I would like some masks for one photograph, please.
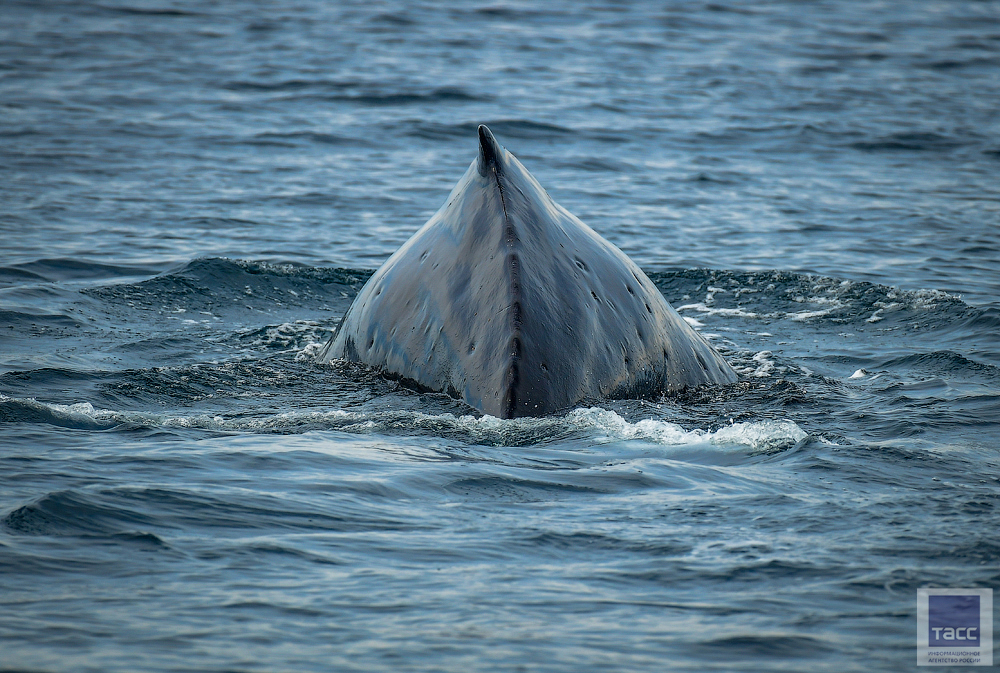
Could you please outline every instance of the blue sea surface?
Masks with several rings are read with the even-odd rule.
[[[1000,3],[991,0],[531,3],[118,0],[0,1],[0,671],[895,671],[915,668],[917,587],[1000,587]],[[439,207],[476,154],[479,123],[485,122],[560,203],[634,258],[677,310],[732,363],[740,383],[653,399],[612,401],[541,419],[497,420],[438,393],[424,395],[345,362],[317,365],[315,356],[369,275]]]

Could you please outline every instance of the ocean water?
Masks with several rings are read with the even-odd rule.
[[[82,1],[1,1],[0,28],[0,669],[14,671],[899,671],[916,667],[916,589],[923,586],[1000,588],[1000,77],[1000,3],[989,1],[926,2],[499,3]],[[656,399],[614,401],[542,419],[496,420],[442,395],[419,394],[357,367],[313,360],[366,278],[439,207],[475,154],[478,123],[486,123],[555,199],[629,254],[740,373],[739,384]]]

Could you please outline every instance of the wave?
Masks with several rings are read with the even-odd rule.
[[[55,282],[71,280],[101,280],[119,278],[148,276],[158,273],[163,269],[156,266],[137,264],[108,264],[80,258],[45,258],[27,262],[0,267],[0,282],[15,283],[29,281]]]
[[[79,491],[64,491],[45,495],[32,503],[16,508],[3,518],[2,523],[8,530],[22,534],[45,535],[73,533],[80,534],[112,534],[122,532],[123,528],[134,526],[149,526],[151,518],[134,510],[104,505],[91,496]]]
[[[598,407],[578,408],[562,416],[503,420],[491,416],[459,415],[451,413],[436,414],[413,410],[356,411],[343,409],[290,411],[278,413],[258,413],[252,416],[207,413],[186,415],[100,409],[87,402],[68,405],[48,404],[32,399],[0,397],[0,419],[7,422],[42,423],[76,429],[101,430],[122,426],[196,429],[224,432],[283,434],[333,430],[355,434],[417,434],[456,438],[474,444],[497,446],[521,446],[570,437],[582,437],[597,443],[636,441],[668,447],[699,445],[731,446],[763,451],[790,446],[808,436],[794,421],[784,419],[732,423],[714,430],[686,430],[677,423],[650,418],[630,422],[614,411]]]
[[[965,304],[959,296],[932,289],[910,290],[868,282],[781,271],[759,271],[747,272],[707,269],[648,271],[648,275],[680,313],[693,317],[699,315],[764,322],[782,320],[811,323],[819,321],[840,324],[875,325],[879,323],[897,323],[916,318],[945,318],[949,321],[961,320],[968,327],[993,328],[1000,325],[1000,310],[990,307],[976,307]],[[180,306],[206,300],[225,306],[238,299],[252,306],[277,301],[288,305],[350,301],[374,271],[367,269],[313,267],[301,264],[200,257],[176,269],[134,284],[122,283],[82,290],[86,295],[112,302],[164,305],[173,302]]]
[[[602,403],[616,416],[595,420],[596,416],[547,419],[521,426],[502,424],[492,428],[466,405],[445,396],[421,395],[364,368],[317,366],[313,358],[372,271],[365,269],[329,268],[282,262],[200,258],[140,282],[120,282],[66,292],[86,300],[54,318],[60,329],[45,329],[47,352],[75,354],[72,366],[63,359],[11,354],[9,368],[49,367],[0,375],[2,419],[97,431],[122,425],[211,432],[296,433],[331,430],[358,433],[438,433],[471,442],[503,445],[548,441],[570,432],[595,441],[603,428],[614,441],[643,441],[663,444],[682,427],[636,425],[632,401]],[[886,373],[905,380],[924,375],[947,377],[956,392],[971,379],[995,386],[994,353],[1000,310],[970,306],[954,295],[934,290],[907,290],[865,282],[779,271],[746,272],[706,269],[650,271],[650,277],[680,314],[724,353],[743,380],[730,390],[689,391],[657,401],[688,406],[668,419],[689,428],[718,429],[726,406],[778,409],[815,395],[838,395],[838,385],[865,386]],[[46,382],[44,371],[76,367],[86,380],[76,399],[67,399],[59,381]],[[22,351],[29,347],[25,329],[0,335]],[[748,433],[737,442],[756,449],[767,444],[771,427],[758,439]],[[882,354],[843,347],[860,341],[877,345]],[[9,319],[18,326],[38,321],[36,317],[18,312]],[[803,354],[819,341],[828,353],[820,358]],[[71,404],[45,406],[34,399],[65,403],[88,400],[93,408]],[[721,441],[725,434],[706,439],[688,435],[683,441]],[[89,330],[66,329],[82,320]],[[962,350],[974,338],[978,351]],[[760,422],[752,416],[736,418],[741,422]],[[619,421],[626,424],[613,432],[608,428]],[[935,365],[927,357],[947,360]],[[146,413],[166,408],[171,413]]]
[[[113,427],[118,424],[110,419],[99,417],[89,403],[70,405],[46,404],[31,398],[11,398],[0,394],[0,422],[11,423],[40,423],[73,429],[90,430],[103,430]]]
[[[851,143],[852,148],[867,151],[944,151],[957,148],[966,143],[957,139],[931,132],[905,132],[892,134],[876,139]]]
[[[131,6],[111,5],[95,5],[95,7],[109,13],[127,15],[157,17],[202,17],[206,16],[204,13],[165,7],[161,8],[148,8]]]
[[[404,527],[398,520],[361,508],[345,516],[343,509],[334,514],[310,503],[264,496],[256,492],[252,496],[220,487],[217,492],[195,488],[179,489],[134,486],[102,489],[72,489],[49,493],[8,513],[0,522],[7,531],[23,535],[105,537],[120,542],[140,543],[166,547],[166,543],[150,530],[189,528],[192,524],[203,529],[272,529],[275,525],[285,529],[314,530],[400,529]]]
[[[0,309],[0,323],[9,329],[22,330],[29,330],[33,327],[45,326],[65,328],[78,327],[82,324],[71,316],[59,313],[32,313],[20,311]],[[1,333],[0,336],[6,336]]]
[[[685,269],[648,273],[651,279],[681,314],[724,317],[748,322],[765,323],[786,320],[797,322],[864,326],[876,325],[881,328],[919,319],[924,326],[940,327],[960,319],[966,326],[993,327],[1000,319],[1000,311],[994,308],[969,306],[959,296],[932,289],[907,290],[864,281],[855,281],[825,276],[778,271],[743,272],[707,269]]]
[[[521,139],[538,140],[574,135],[575,131],[565,126],[522,119],[509,119],[505,120],[489,120],[481,122],[472,122],[457,124],[446,124],[420,121],[407,124],[406,135],[435,140],[475,137],[479,123],[486,124],[499,136]]]
[[[415,104],[478,102],[490,101],[491,97],[472,93],[464,88],[456,86],[445,86],[431,87],[424,90],[402,89],[374,86],[369,82],[358,80],[338,81],[320,78],[312,79],[297,79],[270,81],[239,80],[228,82],[221,87],[227,90],[245,93],[280,94],[280,100],[314,100],[374,106],[403,106]]]
[[[109,285],[82,290],[83,294],[101,300],[109,305],[167,312],[189,312],[211,316],[231,315],[262,309],[329,306],[329,310],[340,315],[373,271],[338,268],[319,268],[300,264],[237,260],[226,258],[198,258],[174,270],[138,283]]]

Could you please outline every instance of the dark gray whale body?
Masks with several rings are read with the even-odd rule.
[[[370,277],[320,355],[321,362],[337,358],[361,362],[429,390],[444,392],[499,418],[548,415],[589,399],[642,397],[708,383],[735,383],[737,376],[721,356],[677,314],[643,272],[625,254],[553,201],[515,157],[500,146],[486,126],[479,126],[479,155],[449,196],[447,203]]]

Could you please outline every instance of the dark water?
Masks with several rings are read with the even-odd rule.
[[[921,586],[1000,587],[1000,452],[1000,5],[996,2],[549,3],[45,2],[1,1],[0,25],[0,668],[49,671],[906,670],[915,667],[916,589]],[[368,275],[440,205],[476,152],[475,126],[485,121],[561,203],[630,254],[739,371],[739,384],[652,401],[621,401],[545,419],[498,421],[440,395],[420,395],[347,365],[317,366],[311,359]]]

